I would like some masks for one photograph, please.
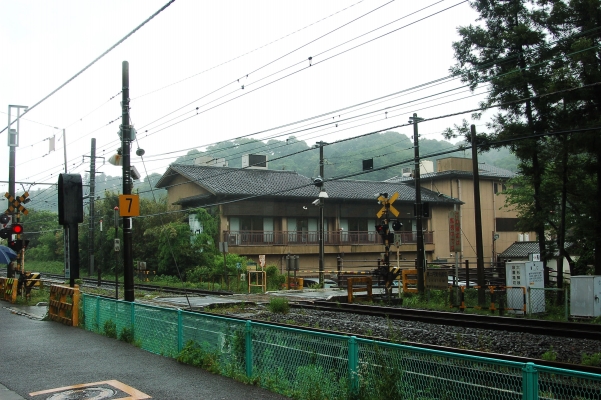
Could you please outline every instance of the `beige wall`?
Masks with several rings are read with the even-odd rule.
[[[172,180],[169,184],[168,193],[167,197],[168,205],[171,205],[182,198],[204,194],[209,193],[199,186],[195,184],[190,183],[190,180],[178,174]]]
[[[504,207],[507,195],[494,193],[494,183],[498,182],[500,191],[501,181],[480,179],[480,193],[484,263],[490,262],[493,256],[493,232],[499,233],[499,237],[494,244],[494,250],[496,254],[502,252],[518,239],[518,232],[496,232],[496,218],[517,218],[517,212]],[[456,178],[426,183],[422,186],[458,199],[465,203],[459,207],[462,232],[462,258],[476,259],[476,236],[474,190],[473,178]],[[433,258],[450,259],[448,224],[448,213],[452,208],[433,207],[431,226],[434,233],[434,241],[436,245]],[[528,232],[531,240],[535,240],[535,232]]]

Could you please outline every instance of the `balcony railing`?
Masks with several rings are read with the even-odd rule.
[[[319,244],[319,231],[226,231],[223,231],[223,239],[228,242],[229,246],[250,246],[273,245],[296,245]],[[367,245],[382,244],[381,236],[375,232],[359,231],[328,231],[324,233],[324,245]],[[415,244],[417,240],[417,231],[409,231],[396,234],[401,236],[401,243],[406,244]],[[433,244],[433,232],[424,232],[424,243],[429,244]]]

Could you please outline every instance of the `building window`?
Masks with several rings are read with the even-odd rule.
[[[521,230],[517,228],[517,223],[518,225],[519,219],[517,218],[496,218],[496,231],[499,232],[520,232]]]
[[[495,183],[493,184],[494,188],[494,193],[496,194],[500,192],[505,192],[507,188],[505,184],[499,183]]]

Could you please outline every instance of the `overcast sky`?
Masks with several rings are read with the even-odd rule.
[[[217,1],[177,0],[71,82],[26,114],[20,122],[20,143],[16,155],[16,182],[57,183],[58,175],[64,171],[63,128],[66,132],[67,172],[85,174],[89,165],[91,138],[96,138],[98,156],[110,157],[120,145],[117,132],[121,119],[122,60],[129,61],[131,119],[138,132],[138,142],[132,145],[132,162],[143,175],[164,172],[168,164],[194,147],[200,150],[216,142],[243,136],[283,140],[292,135],[311,144],[321,140],[331,142],[406,123],[415,111],[420,117],[431,118],[476,107],[482,96],[471,96],[457,79],[410,91],[401,92],[446,77],[453,60],[452,42],[458,40],[457,27],[475,23],[476,14],[465,1],[319,0],[223,0]],[[33,0],[0,2],[0,47],[4,50],[0,82],[0,129],[6,128],[8,104],[33,106],[76,74],[165,5],[168,0],[71,1]],[[466,114],[420,124],[421,138],[442,140],[442,130],[470,116]],[[0,133],[0,181],[8,181],[7,131]],[[107,163],[98,169],[114,177],[121,174],[120,168]],[[358,107],[327,114],[398,92],[402,93]],[[56,135],[56,151],[49,153],[49,138]],[[138,146],[145,150],[144,163],[134,153]],[[412,127],[394,129],[411,136]],[[330,126],[309,130],[305,129],[332,121]],[[324,115],[318,118],[272,130],[278,127]],[[8,184],[0,183],[1,194],[8,190]],[[20,184],[16,185],[17,196],[24,191]],[[46,187],[25,185],[26,190]]]

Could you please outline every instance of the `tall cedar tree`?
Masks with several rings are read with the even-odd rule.
[[[504,1],[479,0],[470,2],[471,6],[479,12],[481,24],[458,28],[461,41],[453,43],[457,64],[450,69],[473,89],[480,85],[488,85],[490,92],[481,105],[483,109],[497,104],[499,111],[486,126],[493,132],[479,136],[479,151],[491,148],[482,144],[491,141],[522,138],[543,133],[550,127],[547,98],[534,97],[547,92],[549,72],[542,60],[548,56],[544,26],[548,16],[545,11],[537,6],[535,1],[516,0]],[[510,143],[511,149],[521,161],[520,172],[532,178],[533,194],[533,229],[537,234],[542,257],[545,263],[547,259],[545,237],[545,214],[541,189],[542,176],[545,166],[539,150],[546,140],[533,138]],[[549,282],[548,271],[545,267],[545,283]],[[466,140],[470,141],[467,131]]]

